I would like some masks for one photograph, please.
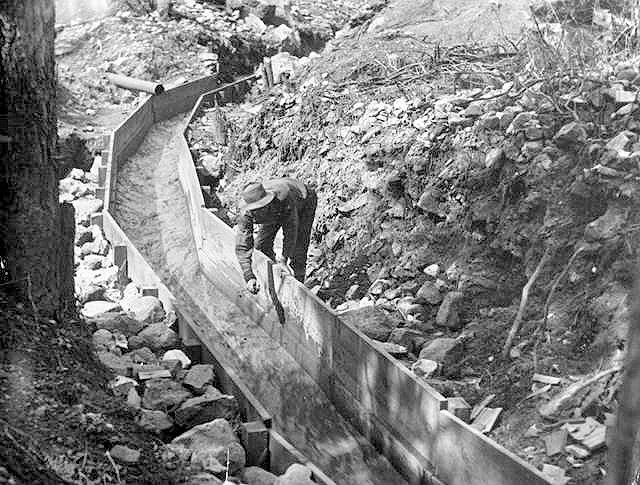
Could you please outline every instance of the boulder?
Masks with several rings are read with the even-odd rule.
[[[149,325],[140,332],[137,336],[140,340],[140,343],[149,347],[154,350],[159,350],[176,346],[179,342],[179,338],[176,332],[170,328],[165,323],[159,322],[161,323],[154,323]]]
[[[458,312],[458,307],[460,302],[464,296],[462,292],[454,291],[448,293],[444,298],[436,316],[436,325],[446,327],[452,329],[460,329],[460,320]]]
[[[98,352],[105,351],[111,351],[115,350],[116,346],[114,336],[110,331],[104,329],[100,329],[93,333],[92,337],[92,341],[94,349]]]
[[[256,466],[248,467],[244,470],[243,478],[243,482],[253,485],[273,485],[278,477],[275,475],[261,468]]]
[[[561,127],[554,137],[554,140],[557,146],[561,148],[566,149],[576,145],[585,143],[587,139],[587,133],[582,123],[572,122]]]
[[[274,483],[274,485],[315,485],[315,483],[312,479],[312,471],[307,467],[297,463],[290,465],[290,466],[282,476],[278,477]]]
[[[226,471],[225,461],[220,461],[220,454],[218,450],[206,449],[195,449],[192,454],[190,461],[193,468],[202,470],[218,475],[224,475]]]
[[[144,408],[155,410],[170,410],[177,407],[186,400],[191,397],[191,393],[180,384],[172,380],[166,379],[154,379],[147,381],[142,403]]]
[[[464,350],[464,345],[460,340],[453,338],[441,337],[433,340],[424,346],[419,355],[419,359],[424,359],[431,360],[445,367],[455,363],[462,359]]]
[[[101,234],[97,238],[94,231],[94,241],[84,243],[81,247],[80,256],[84,257],[91,254],[106,256],[110,247],[108,243]]]
[[[397,303],[396,306],[398,310],[407,321],[409,316],[416,315],[421,315],[424,311],[424,307],[419,303],[418,303],[414,297],[409,296],[401,298]]]
[[[131,408],[136,410],[141,408],[142,400],[139,394],[135,388],[131,388],[128,393],[127,395],[126,404]]]
[[[129,463],[135,463],[139,461],[141,454],[139,450],[135,450],[122,445],[115,445],[109,452],[112,458],[118,461]]]
[[[284,53],[292,54],[296,54],[300,51],[301,45],[300,33],[283,24],[275,28],[271,28],[266,31],[263,37],[265,44],[276,47]],[[293,60],[287,58],[285,64],[279,59],[275,60],[277,64],[274,73],[274,80],[279,81],[283,80],[282,75],[292,77],[294,72],[295,67],[298,63],[298,59]],[[272,66],[273,69],[273,61]]]
[[[209,364],[196,364],[187,373],[183,381],[184,385],[196,394],[203,394],[208,386],[214,384],[215,376],[213,366]]]
[[[357,328],[370,338],[380,341],[386,341],[394,328],[399,324],[394,321],[382,311],[373,306],[367,306],[345,311],[338,314],[339,318],[344,322],[349,324]]]
[[[127,311],[131,313],[133,318],[144,325],[155,323],[162,321],[166,315],[161,301],[155,296],[148,295],[133,299],[128,302],[128,309]]]
[[[437,305],[441,303],[443,299],[442,293],[440,291],[437,285],[432,281],[426,281],[420,288],[416,293],[416,297],[418,301],[423,301],[432,305]]]
[[[132,367],[133,369],[134,364],[131,359],[125,356],[120,356],[108,351],[99,351],[97,354],[99,359],[103,365],[115,373],[126,376],[130,374]]]
[[[76,288],[76,294],[80,303],[84,304],[88,302],[97,301],[105,301],[105,287],[92,283],[80,288]]]
[[[95,324],[98,329],[103,329],[111,331],[117,331],[127,336],[135,335],[142,330],[143,325],[129,316],[128,314],[122,311],[112,311],[114,312],[102,313],[87,319],[91,323]]]
[[[435,278],[439,275],[440,271],[440,266],[436,263],[424,267],[423,272],[424,274],[430,277]]]
[[[109,261],[108,261],[107,257],[99,255],[91,254],[84,257],[83,263],[88,269],[93,270],[97,270],[103,268],[109,267],[110,265]]]
[[[252,13],[249,13],[244,19],[245,24],[252,30],[258,34],[262,34],[266,31],[267,27],[266,25],[259,17]]]
[[[250,9],[251,14],[256,16],[266,24],[273,24],[276,19],[276,4],[273,2],[269,2],[258,0],[257,4]]]
[[[125,355],[131,358],[134,363],[151,364],[157,364],[157,358],[151,349],[147,347],[140,347],[126,354]]]
[[[404,327],[399,327],[392,331],[388,341],[391,343],[404,346],[410,353],[417,353],[422,347],[426,340],[422,332],[417,330]]]
[[[246,461],[246,457],[245,452],[236,436],[230,423],[224,419],[214,419],[216,420],[196,426],[188,431],[177,437],[170,443],[170,449],[175,453],[182,456],[188,454],[189,450],[202,452],[206,450],[213,454],[220,463],[226,463],[227,455],[227,451],[229,451],[230,469],[230,474],[235,474],[243,469]]]
[[[96,317],[102,314],[121,311],[120,305],[116,303],[101,300],[99,301],[95,301],[87,302],[83,307],[81,311],[82,315],[87,319]]]
[[[165,412],[158,410],[153,410],[141,409],[137,419],[137,424],[141,427],[148,431],[158,434],[169,430],[173,427],[173,423],[170,417]]]
[[[174,414],[177,424],[186,428],[190,428],[219,418],[223,418],[230,421],[238,414],[239,410],[238,402],[234,396],[223,394],[215,388],[211,387],[204,395],[188,399],[181,404]]]
[[[429,359],[421,359],[412,364],[411,369],[417,376],[422,377],[426,379],[433,375],[437,371],[439,366],[437,362]]]

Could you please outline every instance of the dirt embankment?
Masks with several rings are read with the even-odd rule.
[[[472,405],[495,393],[491,406],[504,407],[501,422],[491,435],[535,464],[550,463],[562,466],[581,483],[600,483],[605,454],[601,448],[578,462],[569,452],[547,457],[544,438],[549,432],[536,409],[560,389],[532,383],[534,372],[558,377],[563,387],[596,368],[615,364],[626,339],[629,292],[638,247],[637,216],[632,209],[639,199],[638,62],[627,55],[603,56],[609,31],[598,26],[541,24],[537,33],[515,34],[527,21],[521,4],[497,11],[489,3],[484,11],[478,3],[457,3],[449,18],[440,17],[448,2],[425,2],[410,12],[399,2],[337,34],[320,58],[299,64],[290,82],[267,93],[258,93],[242,107],[225,109],[234,133],[229,173],[218,194],[233,215],[239,189],[246,181],[284,175],[302,178],[318,187],[319,201],[307,285],[338,310],[374,304],[396,322],[389,338],[407,346],[409,365],[421,357],[426,343],[452,337],[465,351],[441,366],[429,381],[447,396],[463,395]],[[594,388],[584,389],[561,415],[610,423],[620,378],[615,374]],[[509,328],[515,320],[523,288],[544,256],[545,262],[531,288],[521,328],[507,359],[501,356]],[[495,21],[482,38],[468,36],[482,30],[462,26],[484,24],[495,14]],[[485,40],[484,47],[464,42]]]

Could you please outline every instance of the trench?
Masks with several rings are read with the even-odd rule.
[[[186,118],[181,115],[153,126],[136,152],[119,166],[113,213],[116,221],[147,260],[154,270],[199,325],[208,339],[207,344],[213,346],[235,370],[240,378],[274,417],[273,427],[338,484],[379,485],[402,485],[407,483],[383,456],[346,420],[340,415],[324,392],[284,348],[223,295],[224,280],[211,281],[201,271],[188,213],[187,202],[179,181],[177,166],[178,155],[175,141]]]

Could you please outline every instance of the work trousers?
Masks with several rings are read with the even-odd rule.
[[[294,272],[294,276],[299,282],[304,282],[306,270],[306,264],[308,248],[310,243],[311,232],[317,205],[317,194],[307,186],[307,196],[299,213],[298,229],[296,241],[291,258],[291,266]],[[271,259],[275,261],[274,244],[275,237],[278,231],[282,226],[281,222],[266,224],[261,224],[258,230],[255,241],[255,248],[262,252]]]

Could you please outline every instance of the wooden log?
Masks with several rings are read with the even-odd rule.
[[[142,80],[122,75],[110,73],[106,73],[106,78],[111,82],[117,86],[129,90],[147,92],[156,95],[162,94],[165,90],[162,84]]]

